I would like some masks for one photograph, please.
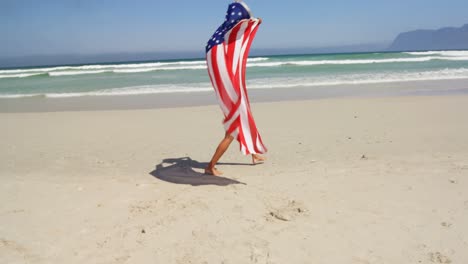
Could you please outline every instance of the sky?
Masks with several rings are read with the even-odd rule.
[[[95,54],[129,52],[170,52],[203,50],[207,40],[224,19],[226,8],[231,1],[225,0],[204,0],[198,1],[180,0],[0,0],[0,57],[66,54]],[[264,22],[257,35],[254,47],[258,49],[281,49],[308,47],[320,47],[375,43],[389,43],[401,32],[419,29],[435,29],[446,26],[458,27],[468,23],[468,0],[462,0],[309,0],[269,1],[265,0],[246,0],[255,17],[261,17]]]

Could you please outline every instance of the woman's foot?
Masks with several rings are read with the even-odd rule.
[[[252,154],[252,161],[253,165],[264,163],[264,162],[266,159],[266,158],[260,155],[256,154]]]
[[[209,168],[211,167],[207,167],[205,170],[205,174],[216,176],[221,176],[223,173],[215,168],[213,167]]]

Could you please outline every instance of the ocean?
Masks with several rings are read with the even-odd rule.
[[[247,79],[247,89],[269,89],[282,88],[327,86],[418,81],[468,79],[468,51],[449,51],[358,53],[275,56],[252,57],[248,60]],[[114,63],[101,63],[82,65],[71,65],[9,69],[0,69],[0,98],[40,97],[55,98],[87,96],[101,96],[199,92],[212,90],[204,59],[190,59],[186,60],[158,61]]]

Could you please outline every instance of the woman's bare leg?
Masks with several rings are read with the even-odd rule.
[[[226,132],[224,139],[220,142],[210,162],[205,170],[205,173],[211,175],[218,176],[222,175],[222,172],[216,169],[215,166],[216,164],[228,148],[229,146],[232,142],[234,138]]]

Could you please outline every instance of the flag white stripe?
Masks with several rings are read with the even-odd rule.
[[[255,150],[253,144],[251,132],[249,122],[248,115],[247,117],[248,110],[246,105],[247,101],[246,96],[244,92],[243,81],[243,73],[241,65],[239,65],[239,80],[240,88],[241,104],[239,108],[241,120],[241,124],[244,136],[246,146],[250,153],[255,153]],[[250,37],[249,35],[246,40],[244,44],[241,49],[240,58],[240,59],[244,59],[246,49],[249,43]]]
[[[214,86],[218,101],[225,116],[226,116],[229,114],[229,110],[227,106],[224,103],[220,95],[219,91],[219,87],[217,86],[216,79],[213,69],[213,63],[211,58],[213,49],[212,49],[207,53],[208,71],[209,73],[212,81],[212,85]]]
[[[241,26],[240,30],[238,32],[236,39],[234,52],[233,56],[233,60],[232,71],[234,74],[235,75],[237,71],[238,63],[239,65],[240,58],[239,58],[242,45],[244,38],[244,34],[246,29],[248,25],[248,23],[243,23]]]
[[[233,86],[228,74],[227,67],[225,59],[225,55],[223,49],[221,49],[223,48],[217,49],[217,62],[219,73],[225,89],[232,103],[234,104],[238,101],[238,96]]]

